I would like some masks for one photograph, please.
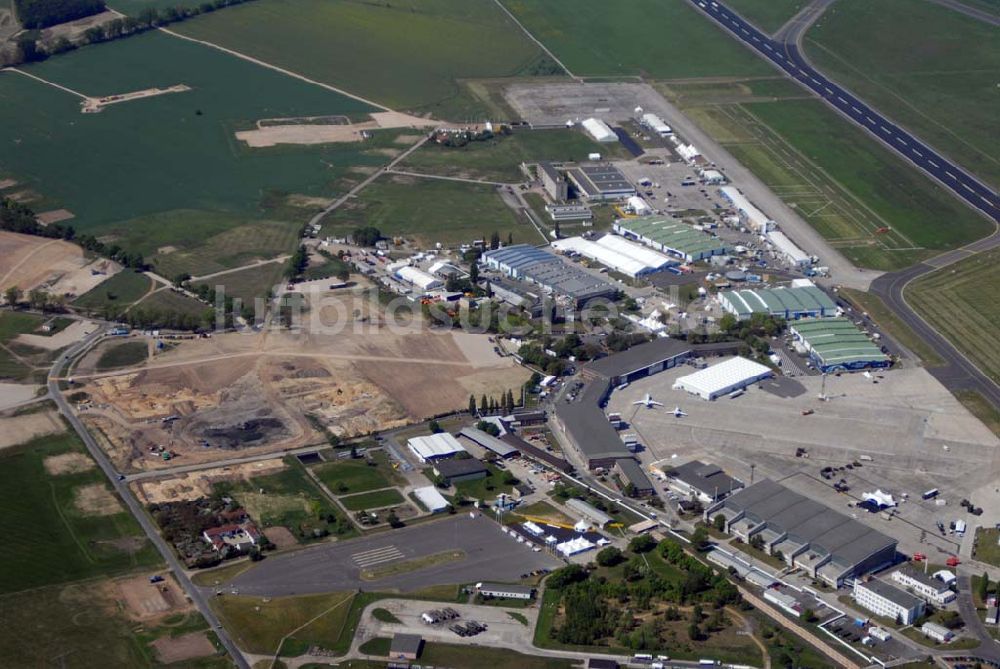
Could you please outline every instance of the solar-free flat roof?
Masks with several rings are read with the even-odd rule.
[[[698,460],[693,460],[671,469],[669,475],[680,480],[689,486],[713,498],[720,494],[743,488],[742,482],[730,476],[714,465],[710,465]]]
[[[574,443],[587,458],[592,460],[630,458],[631,454],[627,450],[617,432],[610,424],[599,403],[608,384],[607,380],[597,380],[588,384],[576,401],[569,403],[561,402],[557,405],[556,414],[569,433]]]
[[[634,372],[675,357],[690,353],[691,347],[688,343],[677,339],[665,338],[658,338],[650,342],[637,345],[625,351],[613,354],[587,364],[586,369],[591,373],[608,378],[626,376]]]
[[[616,465],[628,481],[637,489],[641,491],[648,490],[652,490],[653,486],[648,477],[638,462],[631,458],[625,458],[617,461]]]
[[[859,587],[869,590],[880,596],[885,598],[898,605],[908,609],[919,606],[923,601],[903,590],[878,579],[872,579],[859,584]]]
[[[466,427],[459,431],[459,435],[469,439],[484,448],[491,451],[504,458],[512,456],[518,452],[516,448],[483,431],[473,427]]]
[[[823,365],[846,364],[854,362],[883,361],[888,360],[888,356],[850,321],[844,317],[824,319],[804,319],[793,324],[791,328],[816,355]]]
[[[635,188],[625,177],[622,172],[612,165],[589,165],[571,168],[567,173],[572,179],[585,193],[589,197],[601,195],[614,195],[635,193]]]

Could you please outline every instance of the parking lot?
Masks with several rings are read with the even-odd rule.
[[[896,369],[870,380],[859,374],[827,377],[825,391],[830,401],[819,401],[822,377],[801,375],[792,380],[806,390],[786,396],[754,387],[737,399],[721,398],[711,403],[671,387],[678,376],[694,372],[692,367],[682,366],[633,383],[613,395],[606,410],[621,412],[647,449],[639,455],[644,463],[681,464],[693,459],[714,462],[745,483],[768,476],[899,539],[902,553],[923,552],[938,561],[958,551],[959,538],[940,535],[935,522],[971,517],[958,503],[964,497],[986,510],[980,521],[991,523],[990,506],[996,495],[992,474],[998,454],[998,440],[922,368]],[[873,514],[853,507],[863,493],[880,489],[893,494],[900,504],[895,515]],[[631,405],[648,392],[666,408],[648,409]],[[940,488],[942,502],[920,499],[925,489]],[[837,493],[831,484],[844,478],[848,486],[846,493]],[[819,471],[833,466],[836,476],[825,481]],[[678,419],[671,410],[678,405],[687,415]]]
[[[456,643],[466,640],[474,644],[493,647],[526,648],[530,643],[531,634],[537,617],[537,608],[507,609],[499,606],[461,605],[455,604],[446,606],[458,614],[453,618],[445,618],[429,624],[423,615],[435,610],[439,611],[444,607],[427,602],[395,599],[384,599],[370,606],[363,616],[356,639],[360,641],[377,636],[390,636],[397,633],[417,634],[429,641]],[[386,609],[401,622],[389,623],[376,620],[371,614],[371,610],[376,607]],[[467,628],[472,622],[483,628],[478,634],[462,636],[449,628],[459,625]],[[528,620],[528,626],[507,614],[511,609]]]

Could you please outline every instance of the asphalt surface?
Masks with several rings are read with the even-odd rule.
[[[472,517],[467,513],[457,513],[452,516],[360,539],[326,544],[288,554],[269,557],[220,587],[243,595],[280,596],[350,590],[384,591],[390,588],[405,592],[442,584],[471,583],[487,580],[515,582],[525,573],[544,568],[553,569],[563,566],[563,562],[543,552],[533,552],[530,547],[501,532],[498,523],[480,516]],[[455,550],[464,552],[463,558],[375,580],[361,579],[361,569],[377,570],[391,567],[395,563]]]
[[[792,41],[779,41],[771,38],[722,4],[713,0],[690,0],[690,2],[747,45],[806,88],[812,91],[836,110],[863,128],[885,145],[928,174],[969,204],[996,222],[1000,222],[1000,199],[992,190],[902,128],[887,119],[862,101],[815,69]]]
[[[235,664],[242,669],[251,669],[249,664],[214,614],[202,592],[191,582],[170,546],[165,542],[139,502],[132,494],[126,481],[120,479],[119,474],[103,451],[71,409],[60,389],[58,380],[67,362],[86,349],[104,333],[101,329],[70,348],[53,366],[47,382],[49,394],[63,415],[82,440],[91,456],[107,477],[115,491],[124,502],[149,539],[157,549],[187,595],[214,631]]]
[[[957,655],[978,657],[995,662],[1000,662],[1000,643],[994,640],[980,618],[972,600],[971,580],[968,575],[958,574],[957,583],[959,595],[957,600],[959,612],[963,619],[967,630],[973,633],[982,643],[979,647],[973,650],[961,652]]]

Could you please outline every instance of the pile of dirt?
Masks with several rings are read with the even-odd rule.
[[[71,452],[48,457],[42,462],[46,470],[50,475],[58,475],[73,474],[93,469],[96,465],[90,458],[82,453],[75,452]]]
[[[175,637],[162,637],[156,640],[151,644],[156,651],[157,657],[162,664],[171,664],[203,657],[215,654],[216,650],[204,632],[193,632]]]
[[[114,515],[122,512],[123,508],[120,502],[104,484],[99,483],[80,487],[74,489],[74,506],[85,515],[96,516],[103,516]]]

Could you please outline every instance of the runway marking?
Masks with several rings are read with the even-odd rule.
[[[953,179],[957,179],[957,177],[951,172],[946,170],[945,173],[947,176]]]
[[[828,95],[833,95],[833,90],[827,87],[825,89]]]
[[[880,129],[883,132],[887,134],[891,134],[891,130],[884,126],[881,126]]]
[[[860,114],[862,113],[862,110],[857,107],[852,105],[851,109],[857,113]]]
[[[901,137],[897,137],[897,141],[901,144],[905,146],[908,145],[906,141]]]
[[[940,166],[932,160],[930,159],[928,159],[928,163],[934,167],[937,168]]]
[[[838,95],[837,98],[837,100],[844,104],[847,104],[847,100],[843,98],[844,97]]]
[[[912,149],[912,152],[919,157],[922,157],[923,154],[919,151],[916,149]]]
[[[358,566],[363,568],[403,558],[404,554],[394,545],[390,545],[385,547],[364,551],[351,555],[352,561]]]
[[[973,188],[968,185],[967,183],[963,182],[962,181],[962,186],[968,190],[969,191],[974,193],[975,192]]]

